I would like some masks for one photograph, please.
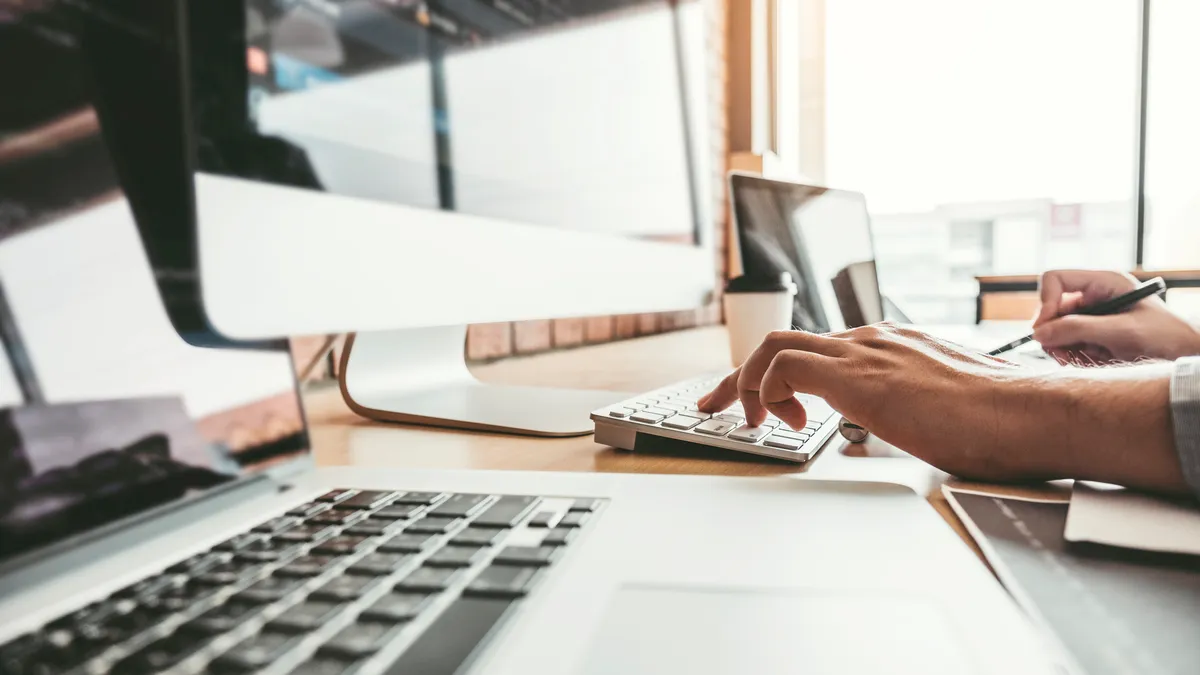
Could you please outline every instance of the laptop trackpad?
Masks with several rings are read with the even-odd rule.
[[[699,675],[803,673],[809,675],[860,673],[908,673],[923,675],[962,675],[975,672],[947,621],[937,607],[920,599],[863,593],[721,589],[656,586],[623,587],[614,596],[598,632],[577,672],[592,675],[661,675],[666,672]]]

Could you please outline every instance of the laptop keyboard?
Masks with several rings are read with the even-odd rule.
[[[633,428],[640,432],[670,437],[691,442],[800,462],[806,461],[817,452],[836,426],[836,413],[820,398],[804,395],[798,395],[808,415],[806,427],[791,429],[777,417],[770,414],[762,425],[750,428],[745,421],[745,412],[740,402],[715,415],[700,412],[697,406],[698,399],[713,389],[724,376],[708,376],[679,383],[632,398],[593,413],[591,418],[599,424],[612,423]]]
[[[259,671],[305,674],[389,672],[434,675],[456,673],[482,641],[530,591],[604,507],[603,499],[337,489],[234,537],[0,647],[0,672],[4,674],[201,672],[236,673]]]

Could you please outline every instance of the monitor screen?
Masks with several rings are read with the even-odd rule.
[[[289,354],[269,344],[202,348],[183,338],[167,312],[159,279],[176,274],[193,237],[189,220],[137,221],[134,213],[168,213],[162,194],[174,194],[164,175],[186,179],[185,166],[141,161],[181,140],[182,120],[159,128],[143,125],[130,135],[127,123],[173,96],[170,86],[148,86],[159,64],[175,63],[173,2],[133,0],[94,11],[92,5],[61,2],[4,3],[0,11],[0,564],[59,542],[105,528],[262,471],[290,468],[307,459],[307,439]]]
[[[863,196],[857,193],[735,174],[732,178],[732,195],[743,273],[767,276],[788,272],[798,287],[793,316],[793,327],[812,332],[828,332],[880,320],[883,313],[876,278],[869,214]],[[868,307],[850,307],[851,297]],[[851,285],[858,286],[849,293],[838,293]]]
[[[675,0],[245,0],[241,15],[216,17],[216,9],[195,8],[192,25],[199,73],[195,107],[201,171],[326,192],[345,197],[442,210],[511,222],[685,245],[699,244],[692,163],[694,132],[690,123],[686,83],[704,76],[703,39],[681,39]]]

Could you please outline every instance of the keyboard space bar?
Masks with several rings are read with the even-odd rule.
[[[472,597],[465,597],[457,600],[445,610],[385,672],[389,675],[452,675],[458,671],[501,619],[504,614],[513,603],[512,599]]]

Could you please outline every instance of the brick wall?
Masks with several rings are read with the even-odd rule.
[[[613,341],[721,322],[720,300],[718,296],[712,305],[691,310],[661,313],[478,324],[469,327],[466,348],[468,360],[487,361],[506,357]],[[728,208],[725,181],[727,162],[727,120],[725,103],[726,81],[726,12],[728,0],[702,0],[706,3],[708,55],[709,118],[712,126],[708,131],[712,161],[711,226],[714,232],[717,280],[723,279],[726,271],[727,223]],[[292,339],[292,350],[298,368],[310,362],[323,342],[322,337],[304,337]],[[331,377],[327,368],[322,366],[314,369],[313,378]]]

